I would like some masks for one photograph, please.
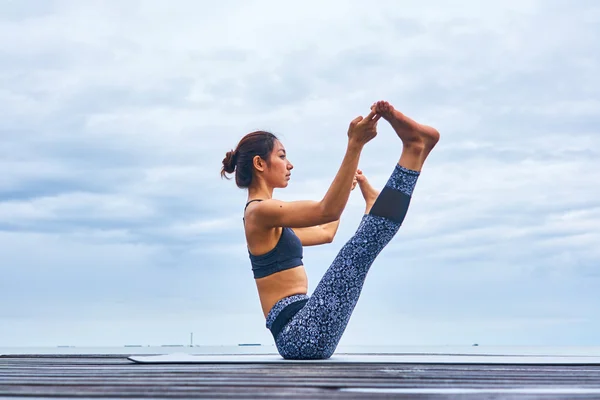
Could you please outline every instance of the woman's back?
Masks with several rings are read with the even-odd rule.
[[[245,211],[244,224],[246,240],[262,309],[265,317],[276,302],[283,298],[296,294],[306,294],[308,290],[308,279],[301,258],[301,244],[292,229],[279,227],[266,229],[256,222],[252,210],[254,206],[249,202]],[[297,250],[298,243],[300,247],[300,257],[298,257]]]

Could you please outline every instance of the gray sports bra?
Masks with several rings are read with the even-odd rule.
[[[303,265],[303,249],[301,241],[291,228],[283,227],[281,236],[275,247],[267,253],[257,256],[252,254],[248,251],[254,277],[256,279],[268,276],[277,272],[293,268],[298,266]],[[259,199],[249,201],[246,205],[245,210],[249,204],[255,201],[263,201]]]

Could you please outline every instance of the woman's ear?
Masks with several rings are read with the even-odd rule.
[[[259,171],[264,171],[265,161],[258,155],[253,158],[253,166]]]

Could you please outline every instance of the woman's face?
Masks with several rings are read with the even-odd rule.
[[[275,140],[274,147],[270,157],[270,164],[265,171],[265,177],[270,186],[277,188],[286,188],[290,179],[293,166],[286,156],[286,150],[279,140]]]

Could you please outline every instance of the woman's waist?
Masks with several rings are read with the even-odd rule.
[[[255,280],[257,287],[262,308],[265,317],[276,303],[282,299],[293,295],[302,294],[307,294],[308,288],[308,280],[304,266],[299,266],[295,268],[278,272],[269,276]]]

